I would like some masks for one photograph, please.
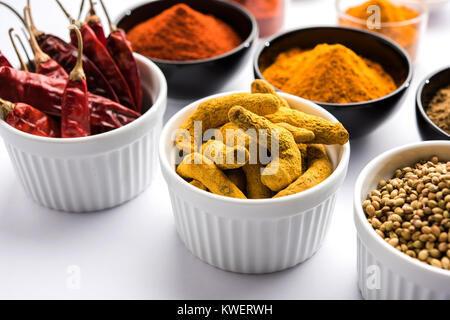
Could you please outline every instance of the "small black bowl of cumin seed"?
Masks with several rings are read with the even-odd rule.
[[[422,81],[417,90],[416,103],[416,119],[420,134],[423,140],[450,140],[450,65],[429,75]]]

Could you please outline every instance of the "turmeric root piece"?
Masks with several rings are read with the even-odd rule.
[[[277,125],[284,128],[290,132],[293,136],[297,144],[301,144],[310,142],[314,140],[315,139],[315,135],[313,131],[307,129],[301,128],[291,125],[287,123],[279,123],[275,124]]]
[[[305,172],[307,169],[307,159],[308,155],[307,154],[308,145],[306,144],[297,144],[297,145],[302,156],[302,172]]]
[[[208,191],[208,188],[199,181],[197,180],[193,180],[189,183],[192,185],[202,190],[207,191]]]
[[[186,179],[192,179],[197,180],[213,193],[219,195],[236,198],[245,199],[247,198],[239,189],[213,162],[213,161],[205,157],[198,153],[193,153],[186,156],[177,168],[177,173],[182,177]]]
[[[264,115],[274,113],[280,108],[280,100],[276,97],[270,94],[259,94],[238,93],[211,99],[200,104],[194,113],[184,122],[180,128],[182,130],[188,130],[190,134],[190,139],[181,135],[177,135],[176,144],[179,149],[189,153],[189,148],[191,152],[196,151],[196,142],[194,138],[195,124],[196,121],[201,122],[201,132],[196,132],[196,136],[201,137],[206,130],[219,127],[228,122],[228,113],[231,108],[236,105],[240,105],[249,110],[259,115]]]
[[[290,108],[289,104],[288,103],[284,98],[280,97],[273,86],[266,81],[261,79],[255,79],[251,85],[251,93],[255,94],[256,93],[266,93],[271,94],[275,96],[280,99],[281,103],[281,107],[282,106],[289,108]]]
[[[244,193],[246,192],[247,184],[247,182],[246,177],[242,168],[238,168],[240,169],[234,169],[225,171],[226,176]]]
[[[297,143],[297,145],[302,156],[302,158],[307,159],[307,150],[308,146],[307,144]]]
[[[273,191],[276,192],[285,188],[302,174],[302,161],[301,154],[295,141],[291,133],[287,130],[272,123],[265,118],[257,115],[239,106],[234,106],[229,112],[229,119],[235,124],[245,131],[252,128],[259,132],[259,130],[266,130],[268,136],[262,140],[260,135],[258,143],[269,150],[274,158],[266,167],[263,172],[261,179],[263,184]],[[273,134],[278,144],[278,150],[273,150],[271,143]]]
[[[232,122],[228,122],[222,126],[218,129],[220,131],[223,138],[223,143],[227,144],[229,146],[233,147],[241,145],[248,149],[248,148],[250,144],[250,136],[246,135],[244,131],[233,123]]]
[[[281,109],[273,114],[264,116],[274,123],[287,123],[291,125],[313,131],[315,135],[315,139],[310,143],[331,145],[332,144],[338,144],[343,145],[349,141],[349,135],[347,131],[341,123],[333,123],[327,120],[317,116],[307,114],[297,110],[282,107]]]
[[[329,160],[325,149],[323,145],[308,145],[308,167],[307,171],[294,182],[285,189],[276,194],[274,198],[282,197],[299,193],[309,189],[319,184],[325,180],[331,175],[333,171],[333,167]]]
[[[248,150],[249,154],[249,162],[254,163],[258,163],[258,139],[257,134],[253,133],[248,134],[232,122],[229,122],[224,125],[218,129],[221,133],[224,143],[231,147],[244,146]]]
[[[260,199],[273,198],[274,192],[264,185],[261,180],[261,171],[263,166],[259,164],[246,164],[242,169],[245,174],[247,183],[246,190],[248,199]]]
[[[239,146],[244,146],[248,150],[250,155],[249,162],[254,163],[258,163],[258,137],[256,132],[245,132],[240,128],[232,122],[228,122],[217,130],[220,130],[222,137],[224,141],[227,145],[232,147]]]
[[[270,94],[277,95],[275,88],[266,81],[261,79],[256,79],[252,82],[251,87],[251,93],[266,93]]]
[[[238,146],[230,147],[225,144],[221,141],[217,140],[211,140],[203,144],[202,149],[202,154],[206,157],[213,161],[219,169],[226,170],[236,169],[244,166],[248,162],[249,158],[249,153],[246,148],[242,146]]]

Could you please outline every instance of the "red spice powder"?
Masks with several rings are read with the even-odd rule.
[[[133,46],[134,50],[143,55],[153,58],[167,60],[183,61],[204,59],[220,55],[230,51],[241,44],[242,41],[236,32],[227,24],[211,15],[206,15],[196,11],[184,4],[177,4],[154,17],[138,25],[128,32],[128,36]]]

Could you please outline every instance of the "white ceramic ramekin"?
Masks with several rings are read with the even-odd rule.
[[[450,299],[450,271],[440,269],[418,261],[397,250],[383,240],[374,230],[367,220],[362,207],[362,203],[366,198],[367,194],[376,188],[380,180],[391,178],[396,169],[412,165],[421,160],[427,160],[436,154],[442,160],[446,161],[450,160],[450,141],[430,141],[408,145],[385,152],[373,160],[363,169],[355,185],[354,204],[354,218],[357,231],[357,254],[358,284],[364,299]]]
[[[157,168],[157,146],[167,103],[167,84],[164,76],[157,66],[149,60],[139,55],[136,55],[141,73],[143,90],[148,104],[153,101],[151,108],[135,121],[121,128],[105,133],[84,138],[68,139],[45,138],[23,133],[0,120],[0,132],[18,176],[27,193],[37,202],[43,206],[62,211],[79,212],[97,211],[116,206],[137,196],[149,185]]]
[[[212,98],[231,94],[223,93],[194,102],[177,113],[166,125],[161,136],[160,145],[160,156],[162,172],[167,182],[177,230],[182,240],[190,251],[202,260],[212,265],[225,270],[242,273],[268,273],[282,270],[296,265],[311,257],[319,248],[327,231],[334,206],[337,191],[345,179],[350,155],[350,146],[330,146],[326,149],[335,168],[334,173],[325,181],[319,185],[302,193],[278,199],[250,200],[229,198],[209,193],[192,186],[175,173],[175,152],[173,136],[176,130],[201,102]],[[280,93],[293,107],[311,114],[321,116],[331,121],[338,122],[330,113],[313,103],[291,95]]]

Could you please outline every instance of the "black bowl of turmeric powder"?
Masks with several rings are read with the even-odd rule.
[[[250,56],[251,49],[258,37],[258,29],[256,21],[250,13],[242,7],[233,3],[219,0],[158,0],[147,3],[126,11],[118,21],[117,25],[126,31],[134,51],[150,59],[158,65],[166,76],[169,88],[169,96],[177,98],[194,98],[207,95],[217,91],[236,73],[240,70],[244,63]]]
[[[319,104],[335,116],[348,130],[352,139],[364,136],[372,132],[388,118],[404,100],[412,79],[412,62],[405,50],[388,38],[367,31],[344,27],[312,27],[299,29],[280,34],[269,39],[257,51],[254,62],[255,77],[267,80],[280,91],[299,96]]]
[[[421,83],[418,88],[416,98],[416,115],[417,123],[421,137],[425,140],[450,140],[450,65],[427,76]]]

